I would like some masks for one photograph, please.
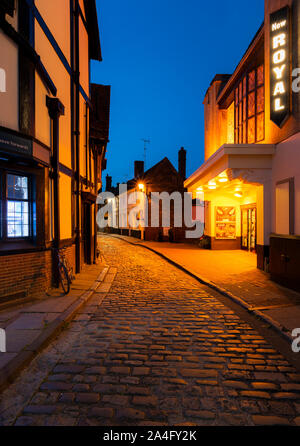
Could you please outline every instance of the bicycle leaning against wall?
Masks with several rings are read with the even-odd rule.
[[[53,249],[54,253],[57,263],[58,278],[63,290],[64,294],[67,295],[70,291],[70,286],[74,279],[73,269],[70,265],[65,255],[65,252],[66,248],[61,248],[63,249]]]

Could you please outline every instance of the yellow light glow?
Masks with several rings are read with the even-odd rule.
[[[281,104],[281,100],[282,99],[278,98],[276,99],[275,100],[275,111],[279,111],[284,110],[285,106],[284,108],[284,105]]]
[[[208,189],[212,190],[216,189],[217,186],[215,181],[209,181],[208,185]]]
[[[225,177],[221,177],[221,179],[220,177],[218,181],[221,183],[223,183],[228,182],[228,178]]]
[[[288,21],[285,20],[281,22],[277,22],[273,24],[272,25],[272,31],[276,31],[286,26],[286,22]]]
[[[139,183],[138,186],[139,190],[143,191],[145,187],[143,183]]]
[[[203,187],[201,186],[197,188],[197,192],[202,192],[203,191]]]
[[[273,70],[276,76],[276,79],[279,80],[283,78],[283,73],[285,69],[286,65],[284,63],[281,67],[277,67],[273,68]]]
[[[273,49],[276,49],[280,47],[281,46],[285,46],[286,44],[286,34],[284,33],[282,33],[274,37],[273,38]]]
[[[286,57],[286,51],[284,50],[279,50],[275,52],[273,56],[273,63],[275,64],[279,64],[285,61]]]
[[[285,93],[285,89],[284,84],[281,80],[281,82],[276,83],[274,90],[274,91],[273,95],[276,96],[279,94],[283,94]]]
[[[238,192],[235,192],[234,196],[235,194],[235,197],[242,198],[243,197],[243,193],[240,191],[236,191]]]

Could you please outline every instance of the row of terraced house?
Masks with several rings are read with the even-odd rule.
[[[40,294],[53,285],[55,279],[53,249],[65,248],[67,258],[78,274],[85,263],[90,264],[97,261],[96,197],[101,186],[101,173],[106,163],[105,157],[108,140],[110,96],[110,87],[90,83],[90,61],[102,61],[96,5],[94,0],[0,0],[0,141],[1,221],[0,234],[0,304]]]

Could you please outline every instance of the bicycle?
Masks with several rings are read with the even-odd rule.
[[[65,256],[65,247],[60,250],[56,249],[54,250],[57,257],[58,265],[57,265],[59,280],[65,295],[69,294],[70,290],[70,286],[74,279],[73,270]]]

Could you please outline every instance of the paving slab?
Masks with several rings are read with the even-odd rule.
[[[78,297],[78,296],[72,294],[67,296],[49,299],[48,299],[37,304],[34,304],[31,308],[27,308],[24,312],[27,313],[41,313],[41,312],[45,313],[49,313],[54,312],[54,313],[61,312],[65,311]]]
[[[13,322],[7,326],[7,330],[11,329],[12,330],[32,330],[43,329],[47,325],[57,318],[60,314],[60,312],[54,313],[37,313],[26,313],[22,314]]]
[[[30,345],[33,341],[37,339],[40,334],[41,334],[42,330],[20,330],[12,329],[8,327],[6,330],[6,340],[7,344],[6,348],[8,353],[17,353],[22,350],[26,347]]]
[[[98,287],[100,287],[109,269],[108,265],[100,264],[101,265],[91,267],[91,272],[88,267],[82,273],[81,281],[82,285],[79,285],[79,279],[77,279],[77,286],[81,289],[75,289],[76,284],[71,286],[70,294],[66,296],[61,296],[59,292],[52,290],[49,294],[57,293],[56,297],[50,297],[46,294],[44,298],[27,305],[23,308],[19,307],[13,310],[5,310],[1,312],[0,327],[5,328],[6,334],[6,353],[0,353],[0,388],[5,387],[11,379],[13,379],[22,368],[31,361],[36,354],[55,336],[62,330],[66,323],[73,319],[81,308],[91,299]],[[77,319],[81,321],[88,320],[89,317],[82,312]],[[100,299],[96,297],[97,303]]]
[[[272,309],[268,310],[264,310],[263,313],[275,320],[279,322],[281,325],[285,327],[291,332],[296,328],[300,328],[300,306],[291,306],[289,307]]]
[[[16,357],[17,353],[11,353],[5,352],[7,353],[0,353],[0,370],[6,366],[10,361]]]

